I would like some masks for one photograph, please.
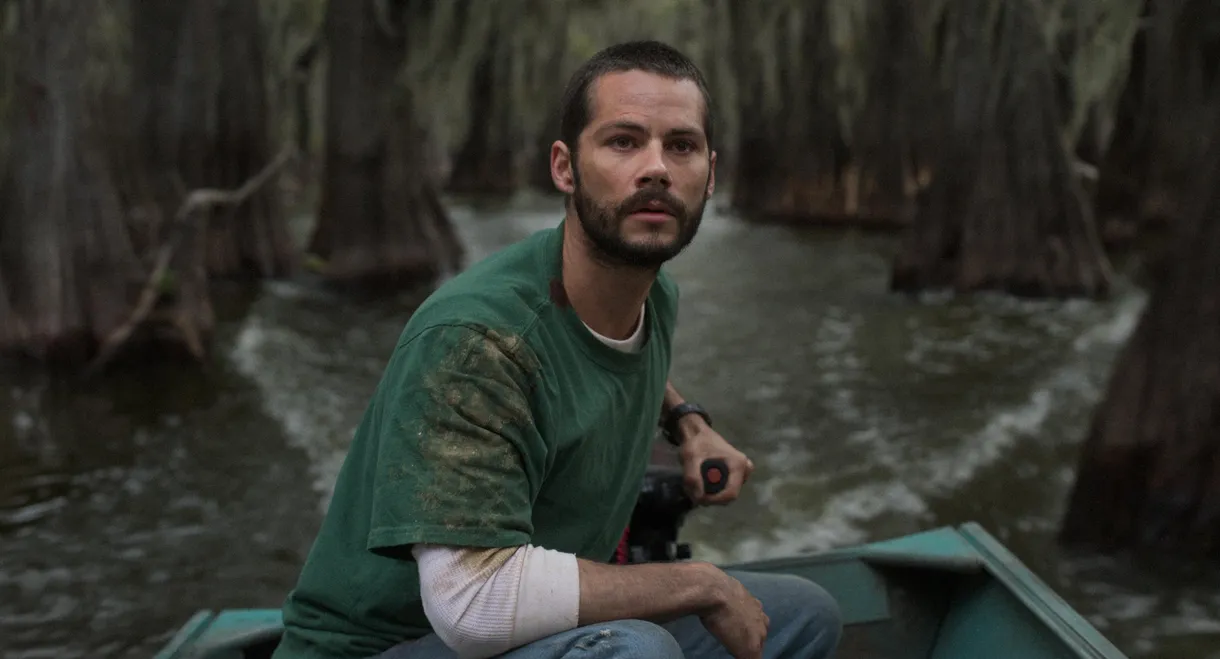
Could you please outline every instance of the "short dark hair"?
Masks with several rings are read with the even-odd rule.
[[[560,138],[574,154],[579,136],[590,120],[590,88],[597,79],[609,73],[639,70],[678,80],[690,80],[696,83],[704,100],[703,127],[710,150],[713,141],[712,101],[705,79],[696,65],[676,48],[656,40],[639,40],[626,42],[608,47],[595,54],[573,73],[563,93],[560,120]]]

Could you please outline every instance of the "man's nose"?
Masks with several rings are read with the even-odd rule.
[[[666,188],[670,187],[671,183],[670,175],[664,157],[664,149],[660,141],[652,141],[647,148],[642,150],[641,156],[644,160],[637,181],[637,187],[660,186]]]

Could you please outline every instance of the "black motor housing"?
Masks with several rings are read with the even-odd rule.
[[[684,491],[682,471],[678,468],[653,465],[647,469],[632,516],[627,536],[627,550],[626,563],[631,564],[657,562],[669,562],[691,558],[691,552],[688,544],[678,542],[678,532],[686,516],[695,507]]]

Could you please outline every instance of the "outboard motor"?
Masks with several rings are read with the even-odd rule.
[[[680,468],[654,465],[647,469],[624,541],[625,551],[620,550],[616,562],[623,564],[678,561],[692,558],[689,544],[678,542],[678,533],[687,515],[694,507],[692,500],[687,496],[683,484],[683,474]],[[708,459],[701,466],[704,491],[712,495],[720,491],[727,485],[728,470],[725,461],[718,459]]]

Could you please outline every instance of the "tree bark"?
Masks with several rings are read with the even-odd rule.
[[[729,1],[734,64],[738,85],[740,123],[732,202],[746,217],[777,221],[810,220],[837,223],[847,221],[844,186],[840,175],[849,157],[838,119],[835,92],[835,55],[829,34],[827,0],[819,0],[799,7],[781,8],[778,16],[763,17],[769,9],[739,0]],[[799,20],[802,34],[794,35],[789,24]],[[802,58],[789,62],[789,52],[798,48]]]
[[[1111,270],[1065,146],[1052,59],[1031,4],[993,0],[950,0],[946,9],[944,49],[941,57],[949,82],[943,101],[940,160],[907,238],[894,264],[891,288],[906,292],[949,287],[959,292],[995,290],[1023,296],[1097,296],[1109,289]]]
[[[509,92],[511,83],[505,75],[508,64],[499,55],[492,36],[492,43],[481,57],[471,81],[470,105],[471,111],[467,134],[454,160],[447,186],[448,191],[460,194],[506,196],[513,194],[521,184],[521,157],[525,148],[517,127],[519,121],[512,113]]]
[[[560,138],[562,92],[567,83],[570,73],[567,56],[568,36],[566,28],[560,30],[553,38],[553,50],[539,78],[539,83],[545,90],[545,101],[541,105],[541,119],[533,132],[526,160],[527,171],[524,177],[527,185],[548,193],[557,192],[550,171],[550,155],[552,144]],[[569,6],[565,4],[556,9],[566,12]],[[571,14],[563,13],[564,19]]]
[[[1098,177],[1095,199],[1096,216],[1099,229],[1109,242],[1133,238],[1144,220],[1140,207],[1146,167],[1145,159],[1148,148],[1148,126],[1144,116],[1148,60],[1147,55],[1147,30],[1138,30],[1133,40],[1130,66],[1126,82],[1113,116],[1114,126],[1113,137],[1098,162]],[[1142,19],[1148,20],[1149,4],[1146,0]]]
[[[532,140],[533,144],[529,152],[527,162],[529,163],[525,177],[526,182],[531,188],[548,193],[556,193],[557,189],[551,176],[550,163],[550,155],[552,143],[559,139],[560,113],[560,104],[556,93],[556,100],[550,105],[540,129]],[[560,84],[566,84],[565,80]]]
[[[917,205],[917,194],[930,180],[930,154],[936,150],[924,128],[932,116],[930,98],[927,91],[933,84],[929,58],[921,49],[916,21],[917,6],[910,0],[886,0],[868,3],[868,52],[864,107],[853,125],[851,142],[852,162],[845,175],[846,182],[845,215],[857,217],[862,223],[908,225],[914,217]]]
[[[458,268],[463,250],[431,179],[425,171],[425,134],[411,105],[410,92],[396,81],[407,51],[402,19],[408,8],[381,0],[330,1],[324,25],[329,55],[326,98],[326,149],[319,219],[308,249],[319,261],[317,268],[332,281],[395,287],[417,285]]]
[[[1213,166],[1209,177],[1197,178],[1205,204],[1173,227],[1178,239],[1152,286],[1147,308],[1118,360],[1103,402],[1098,406],[1080,458],[1079,469],[1060,536],[1064,544],[1106,549],[1133,548],[1213,556],[1220,550],[1220,168]]]
[[[170,266],[178,262],[193,263],[192,280],[200,284],[190,290],[206,291],[207,278],[201,265],[204,256],[199,247],[203,243],[196,238],[199,215],[205,216],[217,207],[236,207],[261,190],[290,160],[296,149],[285,147],[273,162],[269,163],[256,175],[235,190],[197,189],[188,194],[166,229],[164,241],[151,256],[151,272],[139,293],[127,320],[102,340],[97,354],[85,370],[85,376],[95,374],[107,365],[128,343],[136,331],[145,325],[164,298],[173,296],[173,291],[168,296],[162,283],[171,276]],[[186,348],[197,359],[202,359],[206,351],[204,343],[205,337],[193,332],[189,317],[171,314],[169,319],[179,330]],[[209,298],[203,298],[202,302],[207,313],[207,328],[212,328],[212,310]],[[193,247],[194,251],[180,252]]]
[[[319,32],[294,57],[291,71],[289,75],[290,96],[294,119],[294,139],[298,153],[307,156],[311,153],[311,137],[314,125],[311,110],[310,82],[314,67],[322,48],[322,36]]]
[[[4,280],[4,268],[0,267],[0,353],[4,347],[16,345],[25,337],[24,327],[15,313],[9,301],[9,297]],[[0,208],[3,208],[3,200],[0,196]],[[0,189],[0,194],[4,193]]]
[[[134,117],[144,139],[144,152],[156,175],[155,189],[163,214],[171,217],[189,190],[199,188],[235,188],[252,177],[274,157],[270,142],[263,41],[257,3],[232,0],[148,0],[132,5]],[[289,272],[293,262],[293,247],[274,187],[268,186],[239,206],[213,209],[203,220],[202,250],[208,275],[224,277],[272,277]]]
[[[572,3],[540,3],[536,10],[548,12],[555,27],[546,38],[549,52],[544,59],[544,64],[530,72],[535,87],[543,90],[543,102],[539,104],[539,121],[530,131],[529,145],[525,158],[527,170],[523,178],[528,186],[550,193],[555,193],[556,189],[550,173],[550,159],[551,145],[560,138],[561,106],[562,93],[573,70],[568,57],[570,23],[573,13]]]
[[[100,10],[97,3],[68,0],[46,0],[18,4],[20,30],[16,30],[14,62],[17,84],[13,110],[8,117],[10,165],[0,186],[0,278],[4,283],[3,304],[8,312],[0,314],[0,352],[20,352],[40,360],[78,362],[87,358],[99,339],[125,319],[131,287],[138,286],[144,273],[128,233],[123,195],[112,168],[106,125],[119,120],[111,105],[98,102],[89,69],[107,64],[91,60],[90,38]]]
[[[1206,141],[1198,139],[1209,130],[1220,96],[1214,92],[1220,81],[1220,6],[1209,0],[1148,0],[1144,13],[1148,27],[1137,36],[1130,76],[1118,114],[1114,143],[1101,169],[1100,211],[1108,214],[1130,214],[1138,225],[1165,225],[1184,218]]]

